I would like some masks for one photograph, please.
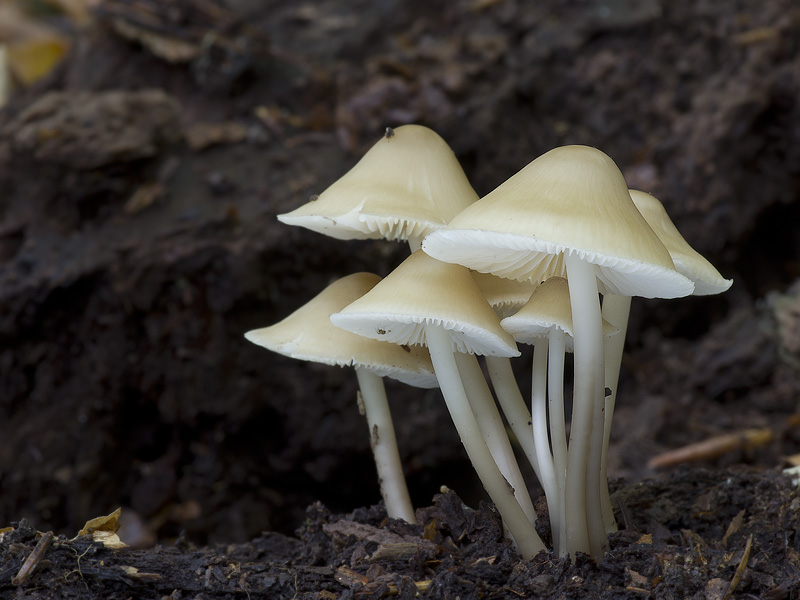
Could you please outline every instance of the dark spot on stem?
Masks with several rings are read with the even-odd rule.
[[[394,130],[390,127],[386,127],[385,134],[385,138],[392,138],[395,134]]]

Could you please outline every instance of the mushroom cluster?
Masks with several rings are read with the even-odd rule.
[[[562,556],[583,552],[599,559],[607,548],[607,534],[617,528],[606,479],[607,448],[631,297],[664,298],[720,293],[732,285],[682,238],[659,202],[647,193],[629,190],[619,169],[605,153],[587,146],[565,146],[546,152],[483,198],[478,199],[452,151],[437,133],[416,124],[390,129],[350,171],[311,201],[278,219],[342,239],[383,238],[408,242],[412,254],[386,278],[361,273],[337,282],[306,307],[274,326],[246,333],[246,338],[271,350],[304,359],[356,367],[387,515],[414,522],[381,376],[386,375],[422,387],[438,386],[463,444],[481,482],[500,513],[508,535],[526,560],[546,548],[534,527],[537,516],[506,431],[501,411],[540,482],[549,508],[553,551]],[[531,401],[523,399],[509,360],[519,356],[517,342],[534,345]],[[567,440],[564,401],[564,355],[574,354],[572,416]],[[491,389],[476,356],[484,356]],[[290,328],[291,323],[306,325],[303,332]]]

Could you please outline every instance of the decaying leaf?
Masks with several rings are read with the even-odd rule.
[[[100,542],[106,547],[112,549],[118,549],[128,547],[125,543],[120,540],[116,533],[120,528],[119,520],[121,513],[121,508],[117,508],[115,511],[108,515],[94,518],[89,520],[79,532],[75,539],[86,536],[91,537],[92,541]]]

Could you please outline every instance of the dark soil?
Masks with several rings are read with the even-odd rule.
[[[683,3],[614,1],[314,2],[108,0],[99,7],[95,24],[78,32],[71,55],[45,82],[18,93],[0,113],[0,523],[16,524],[0,538],[0,598],[377,598],[383,596],[447,598],[800,598],[799,499],[793,482],[781,472],[800,451],[800,226],[800,12],[793,0]],[[497,517],[485,503],[437,393],[389,386],[403,461],[422,526],[385,521],[379,498],[365,425],[355,406],[355,376],[346,370],[296,363],[248,344],[242,333],[278,321],[336,278],[363,269],[386,275],[407,250],[387,242],[342,242],[280,224],[274,216],[292,209],[342,175],[389,126],[409,122],[431,126],[451,144],[479,194],[485,194],[535,157],[557,145],[579,143],[599,147],[615,159],[631,185],[661,198],[682,233],[735,284],[722,296],[634,303],[609,462],[621,528],[602,564],[580,557],[572,564],[543,554],[525,564],[502,538]],[[665,449],[756,428],[772,432],[762,443],[735,444],[673,471],[657,473],[646,463]],[[122,538],[137,549],[113,550],[74,536],[86,521],[123,506]],[[10,583],[40,538],[38,531],[56,533],[34,573],[17,585]],[[547,537],[546,505],[539,503],[540,525]]]

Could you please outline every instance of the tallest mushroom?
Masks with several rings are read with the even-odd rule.
[[[693,282],[676,272],[669,253],[633,204],[623,177],[614,162],[605,153],[587,146],[565,146],[549,151],[532,162],[478,202],[464,209],[448,226],[429,235],[422,244],[425,252],[437,259],[512,279],[538,281],[553,275],[567,276],[573,316],[575,380],[572,423],[568,453],[566,493],[567,553],[582,551],[599,558],[607,542],[600,506],[600,458],[602,445],[604,397],[602,324],[598,292],[648,297],[673,298],[692,294]]]

